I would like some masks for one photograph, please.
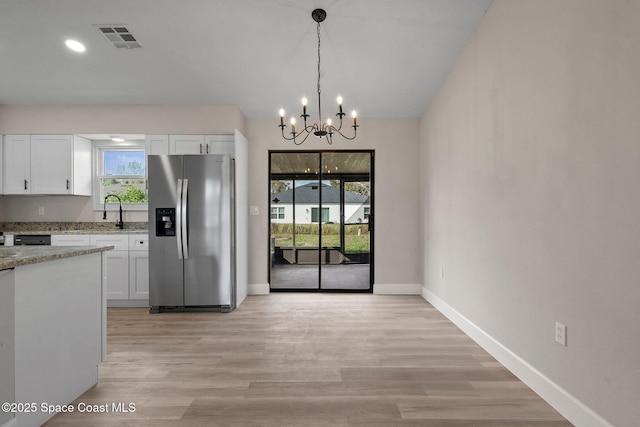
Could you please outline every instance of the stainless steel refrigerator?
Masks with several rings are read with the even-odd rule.
[[[234,160],[228,155],[149,155],[148,160],[149,224],[149,299],[152,313],[174,310],[214,310],[226,312],[235,309],[235,263]]]

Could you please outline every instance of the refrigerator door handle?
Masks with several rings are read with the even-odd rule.
[[[188,179],[183,179],[182,202],[182,217],[181,221],[182,237],[182,250],[184,259],[189,259],[188,238]]]
[[[177,188],[176,192],[177,196],[176,211],[175,219],[176,223],[176,238],[178,255],[178,259],[183,259],[182,244],[182,196],[183,180],[178,178],[177,183]]]

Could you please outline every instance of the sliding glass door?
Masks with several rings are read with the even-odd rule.
[[[271,290],[281,290],[372,291],[372,206],[373,194],[372,190],[373,152],[340,151],[336,152],[296,152],[270,152],[270,210],[271,214],[270,225],[271,258],[269,275]]]

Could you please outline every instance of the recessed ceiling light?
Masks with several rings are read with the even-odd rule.
[[[124,138],[118,137],[111,137],[111,140],[114,142],[124,142],[125,140]]]
[[[81,43],[75,40],[71,39],[67,39],[65,42],[66,46],[70,49],[76,52],[85,52],[86,50],[85,46]]]

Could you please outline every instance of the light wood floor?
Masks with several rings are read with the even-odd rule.
[[[135,403],[134,413],[58,414],[46,426],[365,426],[571,426],[559,414],[419,296],[382,296],[367,294],[307,294],[277,293],[266,296],[251,296],[233,313],[166,313],[150,315],[145,309],[113,308],[108,311],[108,357],[100,369],[99,383],[74,402],[89,404]]]

